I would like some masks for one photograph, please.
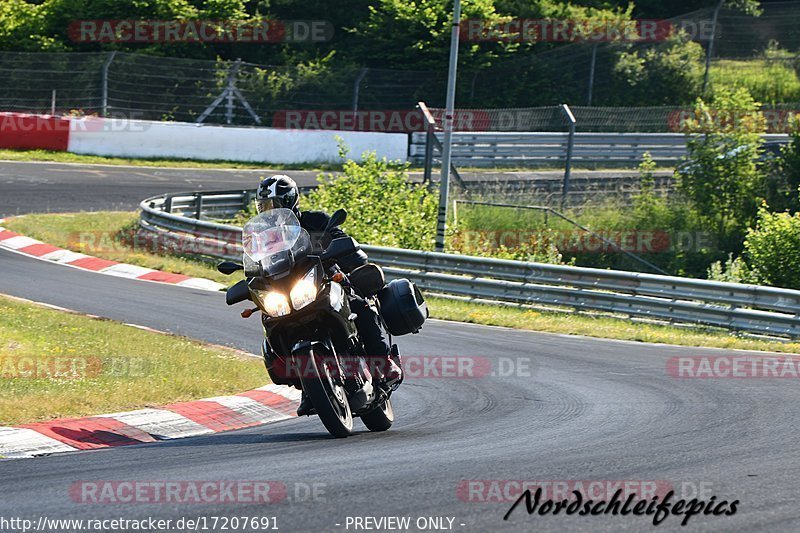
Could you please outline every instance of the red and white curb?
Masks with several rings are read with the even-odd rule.
[[[71,251],[47,244],[32,238],[15,233],[0,226],[0,247],[9,250],[36,258],[90,271],[121,277],[169,284],[210,291],[220,291],[226,287],[222,284],[206,279],[165,272],[143,267],[99,258]],[[0,219],[1,224],[5,219]]]
[[[57,453],[145,443],[211,434],[262,425],[293,418],[301,396],[301,391],[289,387],[270,384],[260,388],[232,396],[223,396],[127,412],[70,419],[61,419],[12,427],[0,427],[0,459],[26,458]]]

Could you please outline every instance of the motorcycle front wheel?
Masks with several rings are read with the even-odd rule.
[[[386,431],[392,426],[394,419],[394,414],[391,399],[387,398],[383,403],[371,411],[361,415],[361,418],[366,427],[371,431],[375,432]]]
[[[323,424],[331,435],[338,438],[348,437],[352,432],[353,426],[353,417],[343,385],[333,376],[338,376],[339,372],[333,367],[335,359],[332,355],[320,352],[318,348],[311,347],[304,353],[296,354],[297,357],[307,359],[307,369],[312,370],[301,378],[303,389],[311,400]]]

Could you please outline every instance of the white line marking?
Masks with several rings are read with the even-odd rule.
[[[0,427],[0,456],[7,458],[21,458],[52,453],[75,451],[76,449],[63,443],[28,428]]]
[[[301,399],[302,393],[301,391],[292,387],[272,384],[268,384],[255,390],[261,390],[273,393],[284,397],[292,401],[299,401]]]
[[[219,403],[235,411],[251,422],[258,423],[265,423],[290,418],[289,416],[268,407],[250,398],[239,396],[221,396],[207,399],[203,401],[210,401]]]
[[[0,241],[0,246],[14,250],[37,244],[42,244],[42,242],[25,236],[19,236],[13,237]]]
[[[219,292],[220,290],[225,288],[225,286],[221,284],[207,279],[201,278],[192,278],[182,281],[173,285],[177,285],[190,288]]]
[[[127,278],[136,278],[156,271],[156,270],[144,267],[129,264],[121,263],[101,270],[102,273]]]
[[[134,411],[108,414],[98,416],[104,418],[112,418],[126,424],[140,429],[157,438],[166,439],[171,439],[209,434],[214,431],[174,412],[165,410],[148,408]]]

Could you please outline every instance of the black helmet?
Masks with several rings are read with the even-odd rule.
[[[296,210],[299,200],[299,190],[294,180],[285,175],[276,175],[263,179],[260,183],[257,191],[256,200],[257,213],[261,213],[276,208],[283,208]]]

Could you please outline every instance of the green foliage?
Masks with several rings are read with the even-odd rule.
[[[446,66],[448,59],[452,13],[452,2],[448,0],[419,0],[412,2],[405,0],[379,0],[369,7],[369,18],[353,29],[352,33],[358,37],[354,51],[357,56],[368,58],[367,66],[380,66],[391,64],[406,69],[411,63],[417,68],[434,68]],[[465,0],[462,4],[462,17],[493,21],[498,21],[499,17],[495,10],[493,0]],[[493,56],[497,47],[465,46],[460,51],[460,63],[468,67],[472,65],[481,66]]]
[[[775,206],[777,210],[785,209],[793,213],[800,211],[800,120],[795,119],[790,137],[790,141],[782,150],[782,156],[779,161],[781,176],[783,180],[780,187],[780,205]]]
[[[772,59],[758,59],[754,60],[720,60],[713,63],[709,71],[709,78],[712,91],[719,87],[744,87],[759,101],[773,105],[785,102],[795,102],[800,101],[800,79],[795,66],[789,60],[779,61]]]
[[[240,58],[250,63],[281,66],[256,72],[241,82],[251,98],[271,109],[311,106],[308,99],[296,95],[318,94],[327,107],[346,107],[359,68],[410,70],[414,89],[390,105],[409,106],[420,99],[439,104],[435,95],[443,95],[451,29],[452,0],[129,0],[3,0],[0,4],[0,50],[36,51],[63,50],[86,52],[115,50],[184,58],[230,61]],[[460,42],[458,98],[460,105],[475,107],[525,107],[567,101],[575,103],[585,101],[591,45],[573,46],[556,43],[497,39],[483,42]],[[677,105],[689,103],[701,91],[703,47],[677,34],[663,42],[645,46],[616,43],[599,46],[593,99],[594,105]],[[335,35],[329,42],[256,45],[249,43],[78,43],[71,40],[67,29],[75,20],[232,20],[247,22],[266,18],[277,20],[319,20],[331,22]],[[489,25],[517,18],[559,19],[577,21],[624,21],[636,18],[662,18],[708,6],[697,0],[687,0],[667,5],[650,0],[635,4],[620,0],[583,0],[574,3],[551,0],[463,0],[461,20],[480,20]],[[721,62],[711,70],[712,88],[723,84],[747,86],[761,102],[800,100],[800,84],[789,63],[768,62],[747,65]],[[728,1],[729,6],[753,14],[758,3],[751,0]],[[155,91],[180,94],[189,89],[176,82],[176,88],[160,87]],[[192,74],[176,70],[174,80],[191,80]],[[165,118],[194,119],[161,109]],[[372,106],[366,90],[360,105],[363,110]],[[122,79],[122,83],[135,87],[137,80]],[[376,109],[389,105],[381,100]],[[565,54],[547,55],[550,50]],[[511,83],[495,83],[502,78]]]
[[[746,230],[754,223],[758,207],[765,195],[765,177],[758,164],[762,141],[760,135],[765,129],[764,118],[758,113],[759,105],[744,88],[732,90],[720,87],[709,104],[698,98],[695,112],[696,120],[689,121],[688,160],[676,172],[679,188],[686,195],[709,229],[717,238],[723,253],[739,253]]]
[[[407,178],[408,165],[377,158],[374,152],[363,153],[361,163],[346,158],[346,149],[340,144],[340,154],[344,160],[342,175],[320,174],[318,188],[302,199],[300,207],[307,210],[322,210],[330,213],[339,208],[344,208],[350,213],[344,228],[348,234],[365,244],[424,250],[433,249],[438,201],[438,196],[422,185],[411,183]]]
[[[448,250],[460,254],[523,261],[556,264],[563,264],[563,257],[558,248],[558,242],[559,236],[555,230],[549,229],[541,229],[532,231],[516,230],[507,231],[499,230],[474,230],[462,228],[455,228],[451,233],[448,243]]]
[[[613,69],[613,89],[606,99],[609,105],[640,105],[645,101],[650,105],[687,103],[699,92],[702,85],[703,70],[702,63],[703,49],[699,44],[692,41],[684,34],[680,33],[671,37],[662,43],[644,50],[627,45],[618,54]]]
[[[707,278],[710,280],[734,283],[746,283],[744,284],[758,283],[752,271],[742,257],[734,258],[731,253],[725,262],[717,261],[711,264],[707,273]]]
[[[764,205],[759,211],[757,226],[748,230],[745,242],[745,251],[748,265],[752,269],[753,275],[760,283],[787,288],[800,289],[800,213],[791,214],[787,213],[770,213]]]
[[[41,30],[48,15],[47,6],[28,2],[24,0],[3,0],[0,4],[0,50],[38,51],[55,50],[59,48],[55,39]]]
[[[671,200],[658,194],[654,186],[655,164],[647,154],[640,166],[642,191],[631,198],[628,206],[612,200],[589,204],[578,210],[569,210],[566,215],[609,241],[670,273],[693,276],[703,276],[715,254],[715,247],[712,237],[708,235],[698,214],[681,198]],[[541,211],[493,206],[459,204],[456,224],[448,245],[449,249],[468,254],[551,263],[564,263],[590,267],[640,271],[652,271],[647,266],[564,220],[552,215],[546,217]]]

